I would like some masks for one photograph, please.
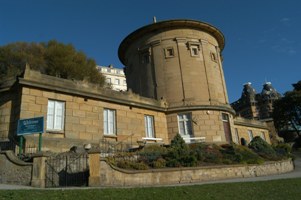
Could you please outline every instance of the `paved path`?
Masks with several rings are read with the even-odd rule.
[[[301,177],[301,153],[299,153],[296,157],[295,162],[294,160],[295,167],[294,171],[288,173],[277,175],[263,176],[259,177],[243,178],[228,179],[224,180],[209,181],[197,183],[193,183],[190,185],[201,185],[205,184],[224,183],[244,182],[264,181],[273,180],[283,179],[296,178]],[[30,189],[41,189],[28,186],[13,185],[1,184],[0,185],[0,190],[11,190]],[[76,188],[63,188],[66,189],[93,189],[90,187],[78,187]],[[188,184],[184,184],[182,185],[186,185]],[[62,188],[58,188],[56,189],[60,189]],[[175,186],[177,185],[172,185]]]

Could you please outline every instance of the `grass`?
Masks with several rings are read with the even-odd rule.
[[[161,199],[168,200],[168,199],[175,200],[179,199],[180,200],[187,199],[191,200],[224,199],[222,200],[231,199],[242,199],[246,200],[251,199],[270,200],[284,199],[289,200],[300,199],[301,195],[301,178],[294,179],[289,179],[255,182],[233,183],[210,184],[204,185],[180,186],[173,187],[131,188],[110,188],[88,189],[90,188],[82,189],[62,189],[46,190],[42,189],[32,190],[0,190],[0,200],[19,200],[26,199],[43,200],[47,199],[52,200],[69,200],[79,199],[82,200],[91,200],[95,199],[102,200],[109,199],[128,200],[132,199],[155,200]]]

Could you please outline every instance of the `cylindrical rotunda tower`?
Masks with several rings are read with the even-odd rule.
[[[188,138],[205,137],[207,141],[220,142],[231,141],[231,128],[233,123],[232,116],[234,113],[228,102],[227,92],[223,73],[221,52],[224,47],[224,36],[218,29],[211,25],[203,22],[191,20],[169,20],[155,23],[145,26],[135,31],[126,37],[120,45],[118,54],[121,61],[126,67],[125,69],[128,88],[139,95],[159,100],[161,99],[167,101],[167,112],[169,121],[178,121],[177,125],[172,123],[168,124],[169,130],[171,137],[178,132],[186,134]],[[190,121],[191,125],[185,123],[185,121]],[[227,126],[222,122],[228,122]]]

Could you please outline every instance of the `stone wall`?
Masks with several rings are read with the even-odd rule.
[[[146,186],[171,185],[187,183],[195,183],[199,182],[235,178],[241,178],[262,176],[285,173],[294,170],[293,162],[289,160],[273,162],[268,162],[264,164],[260,165],[238,165],[216,166],[202,167],[184,168],[162,169],[158,169],[137,171],[125,170],[111,166],[101,159],[100,164],[100,170],[99,181],[96,181],[94,176],[92,182],[100,184],[98,186]],[[94,183],[93,186],[96,186]]]
[[[269,135],[269,131],[268,127],[265,122],[262,122],[257,120],[253,120],[237,117],[236,117],[234,121],[234,125],[235,131],[233,135],[233,138],[236,143],[240,144],[241,140],[241,138],[244,138],[248,144],[251,140],[251,139],[249,136],[248,131],[252,131],[253,137],[259,136],[269,143],[271,143]]]
[[[16,157],[12,151],[7,151],[5,152],[1,152],[0,155],[0,183],[4,184],[25,185],[29,185],[31,184],[32,170],[32,165],[31,163],[27,163],[20,160]]]
[[[160,101],[143,98],[129,92],[124,93],[87,86],[71,81],[43,75],[35,71],[27,70],[24,77],[21,81],[22,87],[22,94],[20,118],[30,118],[40,116],[44,116],[46,126],[48,101],[53,100],[65,102],[64,130],[60,131],[52,131],[46,129],[43,135],[43,151],[49,151],[62,152],[68,150],[74,145],[82,145],[86,143],[99,144],[100,141],[104,139],[114,142],[122,142],[138,146],[137,141],[141,141],[144,136],[146,138],[144,116],[149,115],[154,116],[154,121],[155,137],[160,138],[166,143],[168,139],[167,130],[167,125],[165,113],[160,111],[161,107]],[[116,126],[116,135],[112,135],[108,136],[103,134],[103,113],[104,109],[110,109],[115,110]],[[38,144],[38,135],[25,135],[27,144]]]

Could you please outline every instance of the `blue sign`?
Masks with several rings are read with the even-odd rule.
[[[35,117],[37,118],[20,119],[18,122],[17,135],[24,135],[38,133],[43,133],[44,131],[44,117]]]

